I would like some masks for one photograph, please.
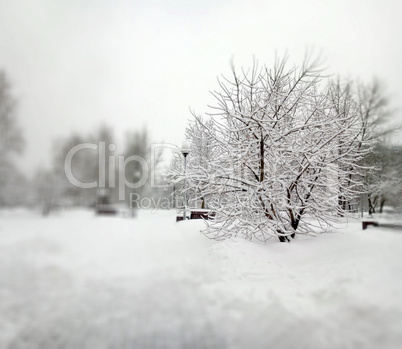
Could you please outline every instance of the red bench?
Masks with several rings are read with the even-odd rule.
[[[202,210],[203,211],[197,210],[191,210],[190,220],[191,219],[213,219],[215,216],[215,212]]]
[[[376,227],[380,226],[379,225],[378,222],[372,221],[362,221],[362,229],[364,230],[368,227],[366,226],[372,225]]]
[[[208,210],[189,210],[190,214],[191,215],[187,218],[190,219],[205,219],[207,220],[212,219],[215,217],[216,213],[212,211]],[[183,215],[177,215],[176,218],[176,222],[184,220],[183,219]]]

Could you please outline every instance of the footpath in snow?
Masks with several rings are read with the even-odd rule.
[[[201,221],[175,222],[175,213],[171,211],[141,211],[137,218],[97,217],[90,211],[66,211],[44,218],[32,211],[0,211],[0,349],[38,348],[42,349],[165,348],[321,348],[401,348],[402,339],[402,230],[369,227],[363,232],[359,222],[344,224],[334,233],[282,243],[272,240],[265,244],[249,242],[238,238],[220,242],[207,239],[200,231],[205,224]]]

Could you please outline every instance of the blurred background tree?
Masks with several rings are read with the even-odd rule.
[[[23,187],[26,185],[26,181],[15,165],[15,156],[22,152],[24,145],[24,140],[22,132],[17,122],[16,111],[16,102],[11,92],[11,86],[8,77],[4,71],[0,71],[0,206],[12,206],[23,203],[24,199]]]

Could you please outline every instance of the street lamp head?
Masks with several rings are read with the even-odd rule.
[[[181,151],[184,157],[185,157],[189,154],[190,150],[190,144],[189,146],[188,142],[184,141],[186,142],[183,142],[182,146]]]

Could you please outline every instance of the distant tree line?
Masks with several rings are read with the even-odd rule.
[[[149,174],[143,172],[158,164],[151,164],[151,143],[147,129],[127,133],[124,145],[119,148],[111,127],[101,126],[98,130],[86,135],[74,134],[55,142],[52,167],[50,170],[41,170],[34,179],[38,202],[46,212],[59,207],[74,207],[78,206],[95,207],[100,197],[108,203],[130,206],[135,209],[130,200],[131,194],[135,194],[137,198],[145,196],[150,197],[161,194],[152,188]],[[84,145],[85,148],[74,151],[71,161],[71,170],[74,180],[84,184],[95,183],[88,188],[77,186],[66,174],[66,159],[69,152],[79,145]],[[120,168],[118,163],[132,156],[139,158],[149,164],[146,168],[138,161],[129,161]],[[87,145],[93,146],[91,150]],[[124,179],[124,183],[118,183]],[[128,182],[130,185],[122,185]]]
[[[17,156],[23,151],[24,140],[22,132],[17,122],[16,107],[16,102],[12,95],[11,88],[5,73],[0,70],[0,207],[6,207],[26,205],[33,207],[40,207],[43,213],[47,214],[57,208],[81,206],[92,207],[96,205],[100,195],[107,196],[107,202],[130,205],[130,194],[135,193],[137,198],[145,196],[150,197],[166,194],[151,187],[150,177],[143,171],[158,170],[162,156],[159,152],[151,164],[151,146],[150,135],[146,128],[139,130],[127,132],[123,145],[119,146],[114,134],[112,127],[95,125],[95,131],[88,134],[77,132],[54,141],[50,168],[41,168],[31,178],[27,178],[18,169],[16,165]],[[74,184],[66,173],[66,158],[70,151],[83,144],[88,145],[77,149],[71,158],[71,173],[75,181],[82,183],[97,183],[97,185],[89,188],[83,188]],[[127,161],[124,165],[124,173],[119,173],[119,156],[121,161],[133,156],[142,159],[149,165],[145,167],[138,161]],[[125,183],[122,194],[118,182],[124,177]],[[147,179],[138,186],[134,185],[142,178]]]

